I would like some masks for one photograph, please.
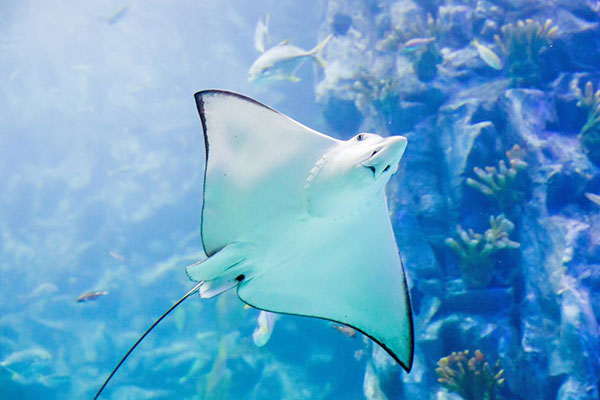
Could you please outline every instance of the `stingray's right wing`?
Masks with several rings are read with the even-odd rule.
[[[282,244],[274,242],[274,246],[288,246],[295,249],[292,256],[285,259],[280,263],[270,263],[268,257],[263,257],[259,260],[246,260],[251,264],[255,264],[256,273],[238,285],[238,296],[245,302],[256,308],[275,312],[322,318],[346,324],[366,334],[387,350],[407,371],[411,368],[413,356],[413,326],[410,302],[404,270],[400,258],[385,201],[382,194],[377,203],[342,219],[311,219],[298,226],[293,235],[294,244],[286,238]]]
[[[313,130],[254,100],[235,93],[218,90],[209,90],[196,93],[195,97],[203,128],[207,152],[204,186],[202,220],[202,238],[205,251],[209,256],[229,244],[258,231],[257,226],[282,215],[299,214],[306,207],[305,182],[315,164],[331,146],[337,144],[337,140]]]

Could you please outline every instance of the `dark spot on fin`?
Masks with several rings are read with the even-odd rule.
[[[243,281],[245,278],[244,274],[240,274],[242,275],[238,275],[235,279],[239,282]]]

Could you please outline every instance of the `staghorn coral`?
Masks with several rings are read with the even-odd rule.
[[[377,79],[366,71],[362,71],[356,75],[355,80],[350,89],[356,93],[355,98],[355,104],[358,110],[364,113],[369,111],[370,106],[374,107],[387,117],[393,110],[385,108],[391,104],[395,104],[398,99],[397,88],[398,90],[398,80],[394,78],[389,78]]]
[[[485,360],[485,356],[480,350],[476,350],[474,356],[469,359],[469,349],[462,352],[454,352],[450,355],[442,358],[438,361],[436,371],[438,375],[438,382],[448,389],[457,393],[465,400],[494,400],[499,399],[498,388],[502,386],[505,380],[503,376],[504,370],[500,368],[500,364],[497,360],[493,371]]]
[[[516,189],[516,180],[518,173],[526,168],[528,164],[523,160],[525,156],[525,151],[515,144],[510,150],[506,152],[510,167],[507,166],[504,160],[500,160],[498,168],[489,166],[484,169],[475,167],[474,172],[480,180],[467,178],[466,184],[482,193],[492,199],[501,210],[505,210],[512,204],[516,203],[521,200],[523,193]]]
[[[596,164],[600,165],[600,89],[594,92],[594,88],[591,80],[586,83],[584,91],[579,88],[579,79],[574,79],[571,83],[571,90],[578,100],[577,105],[585,109],[588,114],[586,122],[582,128],[579,137],[580,142],[589,159]]]
[[[543,26],[538,22],[531,19],[528,19],[504,25],[501,29],[502,33],[502,37],[495,35],[494,38],[497,44],[506,57],[506,64],[514,86],[521,87],[539,86],[541,79],[540,69],[541,65],[540,60],[540,56],[549,45],[552,39],[558,31],[558,27],[552,25],[552,19],[547,19]]]
[[[499,251],[505,249],[514,249],[520,247],[519,243],[510,240],[508,236],[514,228],[514,224],[503,215],[490,217],[490,229],[486,230],[484,234],[475,233],[471,228],[467,232],[459,225],[457,229],[459,240],[452,238],[446,238],[445,243],[460,257],[460,267],[463,280],[468,287],[474,288],[487,286],[490,282],[493,276],[494,259],[490,256]]]

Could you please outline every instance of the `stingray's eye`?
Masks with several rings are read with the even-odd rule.
[[[365,135],[361,133],[362,134],[358,134],[356,137],[357,141],[361,141],[365,139]]]

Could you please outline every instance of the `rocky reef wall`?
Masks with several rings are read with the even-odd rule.
[[[315,90],[328,124],[346,138],[360,131],[405,135],[410,140],[400,171],[390,185],[390,205],[399,245],[411,281],[417,343],[414,367],[410,374],[401,373],[376,350],[366,375],[378,375],[379,393],[390,398],[401,392],[406,398],[435,399],[456,397],[458,392],[438,382],[437,361],[457,351],[480,349],[491,364],[498,360],[504,372],[494,379],[498,399],[599,399],[600,237],[600,206],[594,195],[600,193],[600,177],[594,145],[600,136],[600,92],[594,97],[593,89],[600,81],[600,4],[593,0],[517,1],[435,0],[415,1],[330,0],[320,36],[334,35],[324,52],[328,65]]]

